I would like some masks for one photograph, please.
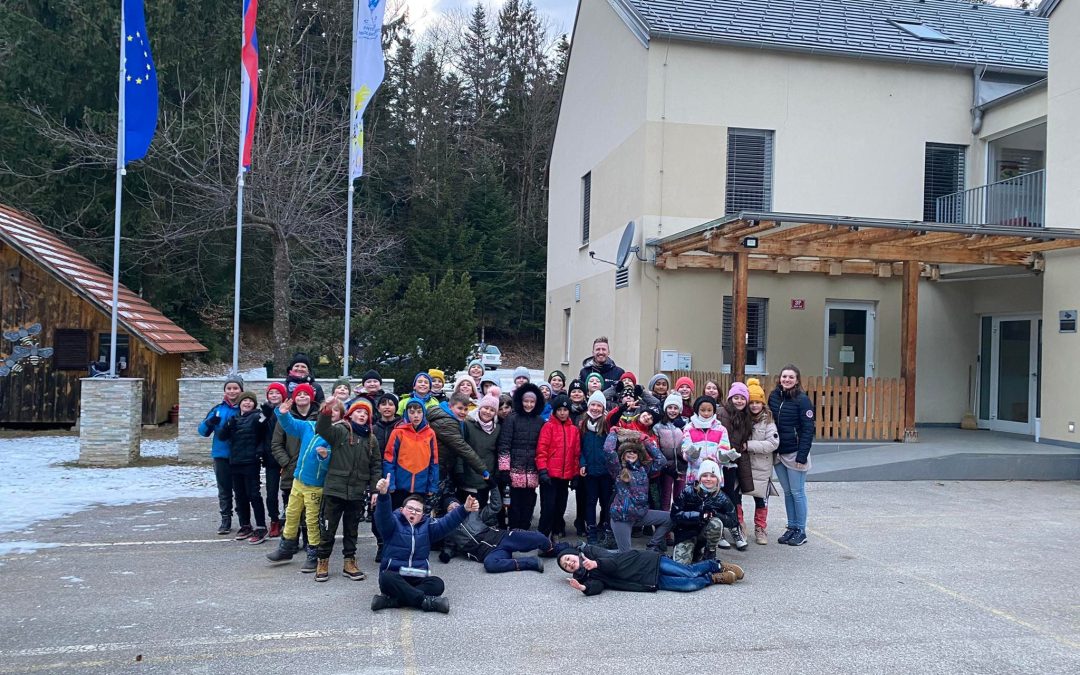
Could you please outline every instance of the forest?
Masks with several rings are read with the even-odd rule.
[[[387,75],[365,114],[364,176],[356,181],[350,373],[380,367],[388,377],[409,376],[421,360],[425,367],[462,368],[470,346],[481,339],[539,341],[545,319],[546,173],[569,46],[527,0],[508,0],[491,16],[479,2],[467,13],[443,16],[420,34],[411,29],[405,3],[390,1],[383,33]],[[260,90],[252,169],[244,180],[241,322],[271,335],[273,359],[280,364],[296,349],[330,357],[325,374],[340,373],[344,316],[349,93],[352,3],[347,0],[262,0],[258,17]],[[159,84],[159,126],[147,157],[128,166],[123,197],[121,280],[209,347],[208,360],[223,361],[231,351],[238,146],[240,4],[208,0],[146,0],[146,17]],[[119,3],[115,0],[10,0],[0,13],[0,202],[31,213],[105,270],[111,268],[116,142]]]

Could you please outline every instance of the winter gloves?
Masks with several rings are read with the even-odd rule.
[[[539,480],[542,484],[547,485],[551,485],[551,479],[547,470],[539,470]]]
[[[728,462],[733,462],[739,458],[742,455],[734,449],[729,449],[720,452],[720,456]]]

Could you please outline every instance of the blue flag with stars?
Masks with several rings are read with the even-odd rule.
[[[157,78],[145,22],[143,0],[123,0],[123,36],[125,62],[124,87],[124,143],[123,164],[143,158],[147,152],[156,129],[158,106]]]

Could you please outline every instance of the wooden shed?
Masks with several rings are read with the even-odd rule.
[[[88,376],[90,362],[109,360],[112,278],[28,215],[0,204],[0,380],[0,425],[73,424],[79,416],[80,378]],[[207,348],[126,287],[120,285],[117,348],[118,375],[144,379],[143,424],[163,423],[179,400],[178,381],[183,353],[204,352]]]

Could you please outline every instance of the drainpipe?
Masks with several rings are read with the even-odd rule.
[[[980,103],[981,84],[982,78],[986,71],[987,67],[984,63],[981,69],[977,68],[973,69],[973,93],[972,124],[972,134],[977,136],[981,131],[984,113]]]

